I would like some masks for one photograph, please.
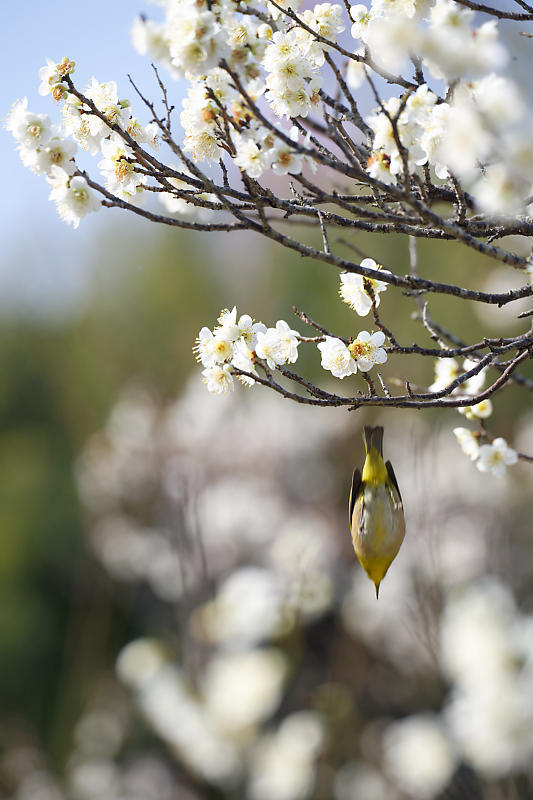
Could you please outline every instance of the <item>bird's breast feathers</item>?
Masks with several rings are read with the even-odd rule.
[[[379,486],[363,485],[359,496],[354,506],[352,518],[352,534],[355,552],[364,566],[366,562],[376,559],[390,563],[397,553],[403,540],[405,532],[405,524],[402,504],[398,494],[393,486],[387,483]]]

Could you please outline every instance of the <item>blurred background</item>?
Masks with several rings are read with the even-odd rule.
[[[57,219],[45,182],[22,168],[8,135],[2,130],[2,168],[11,188],[2,208],[3,242],[0,281],[0,797],[11,800],[379,800],[387,798],[528,798],[533,796],[533,561],[531,530],[531,465],[517,464],[501,479],[479,473],[460,451],[450,430],[465,421],[457,413],[357,412],[296,406],[260,387],[220,398],[208,395],[190,349],[201,326],[213,326],[221,308],[234,306],[268,325],[283,317],[303,334],[312,335],[291,313],[293,303],[340,335],[353,335],[366,325],[338,300],[338,273],[246,236],[210,236],[165,230],[112,210],[88,217],[76,232]],[[18,79],[1,85],[3,112],[23,93],[35,111],[50,111],[38,94],[36,73],[46,58],[75,57],[82,85],[93,75],[126,85],[126,69],[150,92],[150,70],[128,45],[131,4],[121,0],[112,4],[93,3],[91,17],[66,2],[34,14],[31,31],[22,11],[11,10],[12,35],[2,56],[4,72]],[[347,500],[353,467],[362,463],[361,429],[367,423],[384,424],[386,456],[393,461],[406,507],[407,538],[376,600],[373,587],[354,559],[347,524]],[[420,271],[501,291],[516,284],[516,275],[452,245],[420,244]],[[434,318],[469,340],[523,331],[515,316],[462,307],[437,297],[430,304]],[[533,454],[533,419],[527,394],[510,388],[497,398],[490,428],[521,450]],[[390,289],[382,300],[383,318],[402,342],[425,341],[410,316],[415,303]],[[357,233],[347,243],[395,270],[407,272],[407,243],[402,238],[375,239]],[[388,362],[384,375],[430,384],[434,365],[405,358]],[[300,370],[325,385],[316,347],[301,347]],[[333,385],[347,392],[364,388],[356,376]],[[348,253],[347,244],[331,241],[338,251]],[[172,83],[178,105],[182,86]]]

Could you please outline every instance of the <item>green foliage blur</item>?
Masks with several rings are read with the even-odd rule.
[[[291,314],[293,304],[336,334],[351,336],[371,325],[371,317],[361,320],[338,299],[338,270],[251,238],[222,235],[211,238],[152,228],[119,227],[94,245],[91,289],[84,308],[73,319],[51,320],[6,316],[0,320],[0,709],[0,749],[17,741],[35,740],[49,755],[51,764],[59,768],[67,754],[73,724],[94,672],[112,669],[118,648],[134,635],[144,633],[120,603],[109,580],[85,547],[83,516],[75,493],[74,470],[76,459],[88,437],[101,427],[119,391],[131,381],[151,386],[164,401],[176,395],[191,372],[201,373],[190,350],[202,325],[214,326],[221,308],[233,306],[270,326],[282,317],[303,333],[315,335]],[[445,268],[446,280],[472,286],[483,284],[488,262],[452,245],[423,242],[419,248],[419,273],[432,278]],[[502,332],[473,312],[459,319],[455,315],[464,311],[458,302],[442,297],[429,299],[434,318],[469,340],[519,330],[512,324]],[[381,301],[382,318],[401,342],[430,343],[424,331],[411,317],[416,308],[412,299],[391,288]],[[377,239],[358,234],[350,240],[362,257],[370,256],[401,274],[409,271],[407,242],[401,237]],[[400,366],[391,358],[383,374],[405,376],[426,385],[431,382],[433,365],[408,357]],[[495,424],[501,436],[509,431],[508,421],[519,408],[512,392],[508,390],[497,403]],[[328,384],[315,347],[307,346],[298,363],[302,373]],[[348,392],[364,388],[358,375],[336,388]],[[337,250],[355,259],[358,255],[341,243]],[[361,447],[355,436],[346,449]],[[348,459],[342,469],[351,470]]]

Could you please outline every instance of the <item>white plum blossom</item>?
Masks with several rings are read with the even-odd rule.
[[[435,362],[434,368],[435,370],[435,380],[429,387],[429,391],[434,392],[439,392],[447,388],[459,375],[459,365],[455,358],[438,358]]]
[[[44,96],[50,93],[56,101],[64,98],[67,92],[67,87],[63,80],[67,75],[73,74],[75,67],[75,62],[65,57],[61,62],[57,64],[47,57],[47,65],[39,69],[39,78],[41,82],[39,88],[39,95]]]
[[[248,315],[242,315],[239,319],[237,324],[239,333],[239,336],[249,348],[251,351],[255,350],[257,343],[257,338],[259,333],[265,333],[267,329],[263,323],[259,322],[254,322],[252,318]]]
[[[171,63],[179,72],[193,76],[201,76],[218,65],[221,59],[230,55],[230,47],[226,40],[225,33],[212,11],[186,3],[175,3],[169,9],[169,16],[166,29],[168,34]]]
[[[63,125],[66,133],[71,135],[75,141],[83,150],[87,150],[92,155],[99,153],[100,145],[105,135],[109,132],[108,129],[102,126],[96,134],[91,133],[90,116],[84,112],[82,103],[78,98],[73,95],[68,95],[62,110]]]
[[[462,383],[462,389],[467,393],[473,395],[479,394],[483,388],[485,384],[487,372],[487,368],[484,367],[465,381]],[[476,367],[479,362],[468,358],[463,360],[463,369],[465,373]]]
[[[218,319],[218,325],[215,329],[216,332],[230,341],[234,341],[240,336],[240,328],[237,322],[237,309],[235,305],[231,310],[226,308],[221,310]],[[247,318],[246,323],[249,322]]]
[[[184,151],[192,153],[194,161],[215,160],[221,157],[223,151],[220,147],[214,130],[204,129],[206,130],[194,131],[187,134],[185,138]]]
[[[146,182],[146,177],[136,172],[133,160],[133,153],[118,134],[114,133],[109,138],[104,140],[101,145],[101,151],[104,157],[98,165],[105,178],[105,185],[108,190],[122,199],[132,200]]]
[[[324,728],[321,718],[316,712],[300,711],[287,716],[276,731],[265,735],[257,742],[252,755],[251,773],[248,786],[247,796],[252,800],[303,800],[309,796],[314,784],[316,769],[315,762],[324,739]]]
[[[366,316],[372,307],[372,294],[377,308],[380,303],[380,293],[387,289],[387,283],[383,282],[376,278],[368,278],[358,274],[352,273],[343,273],[340,277],[341,283],[339,293],[342,299],[360,316]],[[378,271],[387,272],[371,258],[366,258],[361,261],[361,267]]]
[[[303,165],[303,156],[297,152],[294,148],[282,141],[278,140],[274,146],[268,151],[268,156],[272,170],[278,175],[297,174],[301,173]]]
[[[277,116],[286,116],[290,118],[307,117],[312,107],[318,104],[320,98],[318,93],[321,86],[321,79],[316,77],[308,81],[301,78],[291,86],[287,86],[285,79],[277,73],[272,73],[267,80],[267,91],[265,96]]]
[[[231,366],[226,363],[206,367],[202,372],[203,379],[209,392],[216,394],[224,394],[233,391],[233,378],[231,372]]]
[[[288,363],[293,363],[297,360],[299,340],[297,332],[291,329],[285,321],[279,320],[276,324],[276,328],[269,328],[264,332],[259,332],[257,338],[256,352],[258,357],[266,360],[270,369],[274,369],[278,366]]]
[[[44,114],[38,114],[28,111],[28,101],[26,97],[14,104],[6,119],[5,125],[7,130],[12,133],[18,144],[26,148],[31,148],[36,149],[39,147],[46,146],[54,133],[54,130],[49,116]]]
[[[393,18],[399,15],[409,18],[414,18],[416,11],[424,8],[424,3],[419,0],[373,0],[372,5],[372,10],[375,16],[385,17],[389,19]]]
[[[356,338],[348,347],[360,371],[367,371],[377,364],[384,364],[387,360],[387,355],[385,350],[382,346],[385,341],[385,336],[382,331],[378,331],[372,334],[366,331],[361,331]]]
[[[236,570],[220,585],[214,600],[202,607],[200,614],[202,629],[207,635],[209,642],[222,643],[233,646],[248,646],[257,644],[272,635],[280,626],[283,612],[283,596],[282,587],[277,576],[270,570],[247,566]]]
[[[216,329],[213,337],[210,343],[210,349],[214,363],[224,363],[232,358],[234,342],[226,337],[223,330]]]
[[[297,10],[300,4],[300,0],[279,0],[276,5],[284,9],[292,8],[293,10]],[[267,2],[267,7],[270,15],[274,21],[276,21],[283,17],[283,12],[278,8]]]
[[[232,367],[257,375],[255,367],[255,350],[259,336],[268,332],[264,323],[256,322],[246,314],[237,319],[237,307],[230,309],[222,309],[218,319],[218,324],[213,331],[205,326],[199,332],[193,351],[197,359],[205,368],[202,374],[209,390],[214,393],[222,394],[233,389]],[[246,376],[238,376],[240,381],[247,386],[252,386],[255,382],[253,378]],[[279,353],[286,347],[280,335],[281,327],[278,336]]]
[[[322,82],[316,71],[320,57],[316,54],[315,42],[309,44],[309,35],[301,36],[294,29],[288,32],[278,31],[273,34],[271,42],[267,46],[262,64],[268,73],[266,82],[267,90],[265,96],[276,115],[290,118],[307,116],[312,106],[319,102],[318,91]]]
[[[503,477],[506,471],[506,467],[515,464],[518,460],[518,456],[517,452],[508,446],[505,439],[500,437],[493,440],[492,444],[484,444],[479,449],[479,456],[475,466],[482,472],[488,472],[498,477]]]
[[[235,339],[231,337],[228,331],[220,327],[215,329],[214,334],[208,327],[203,327],[198,336],[194,350],[198,358],[204,366],[213,366],[216,364],[221,364],[231,359],[233,354],[233,348]]]
[[[350,15],[354,21],[351,30],[352,37],[358,39],[365,39],[365,33],[371,18],[371,12],[364,4],[358,4],[350,7]]]
[[[346,77],[346,81],[349,87],[353,89],[359,89],[363,84],[366,78],[366,70],[363,62],[350,59],[347,68]],[[364,55],[364,51],[358,49],[355,54],[362,57]]]
[[[231,362],[232,366],[240,370],[257,375],[255,367],[255,362],[254,353],[247,343],[244,338],[240,338],[234,344]],[[253,386],[255,383],[254,379],[246,375],[238,375],[239,379],[245,386]]]
[[[201,362],[204,366],[213,366],[215,361],[212,344],[214,338],[213,333],[206,325],[200,331],[196,340],[196,344],[193,348],[193,352],[195,353],[197,360]]]
[[[502,68],[507,60],[507,53],[498,40],[498,36],[496,20],[487,21],[475,30],[470,26],[474,11],[462,7],[451,0],[437,0],[430,12],[430,25],[420,44],[420,49],[433,76],[440,79],[444,78],[450,81],[467,76],[474,77],[485,74],[488,70]]]
[[[73,159],[77,149],[76,144],[70,140],[62,138],[58,136],[53,136],[44,147],[33,148],[29,148],[21,146],[19,149],[19,155],[24,165],[28,167],[37,175],[45,174],[52,178],[52,172],[54,167],[61,167],[68,175],[73,175],[76,170],[76,165]]]
[[[231,341],[237,341],[241,336],[253,351],[257,342],[257,336],[258,332],[266,333],[266,326],[262,323],[254,323],[253,319],[247,314],[241,315],[237,321],[237,309],[235,305],[231,310],[223,309],[220,314],[218,320],[219,326],[215,329],[216,333]]]
[[[38,73],[41,83],[39,87],[39,94],[45,96],[50,93],[55,85],[61,82],[62,78],[55,62],[48,58],[47,59],[47,64],[39,69]]]
[[[150,123],[143,127],[136,117],[131,116],[127,122],[126,129],[126,133],[134,139],[138,144],[147,144],[153,148],[157,148],[159,142],[158,135],[158,128],[156,123]]]
[[[479,437],[467,429],[459,427],[453,431],[463,452],[476,463],[477,468],[482,472],[488,472],[498,477],[504,476],[507,466],[515,464],[518,460],[518,455],[515,450],[509,447],[503,438],[495,438],[491,444],[479,444]],[[472,414],[467,418],[474,419],[483,419],[484,417]]]
[[[345,24],[343,18],[343,8],[338,4],[322,3],[314,6],[310,14],[310,18],[309,26],[317,33],[321,36],[331,41],[336,41],[337,35],[345,30]],[[306,18],[304,11],[304,20]]]
[[[436,159],[437,144],[441,139],[447,115],[440,110],[435,114],[437,96],[423,83],[407,100],[403,108],[399,98],[393,97],[386,101],[381,108],[368,118],[368,122],[374,133],[373,152],[366,168],[375,172],[379,163],[375,163],[379,156],[384,159],[392,177],[402,175],[404,170],[404,160],[397,143],[391,119],[396,119],[397,132],[402,145],[408,155],[407,164],[409,172],[415,172],[418,167],[432,161],[440,173],[443,167]]]
[[[263,65],[268,72],[274,72],[287,61],[292,60],[298,52],[296,45],[295,32],[293,31],[286,33],[282,31],[278,31],[273,34],[269,45],[267,46],[263,60]]]
[[[205,675],[202,681],[202,690],[206,709],[220,731],[228,735],[236,735],[257,724],[275,710],[280,700],[287,668],[282,654],[274,647],[236,652],[220,653],[210,661]]]
[[[446,787],[455,771],[458,760],[456,750],[440,719],[435,715],[427,713],[415,715],[389,725],[385,731],[384,742],[385,767],[391,779],[405,792],[411,797],[429,800],[440,794]]]
[[[180,115],[180,121],[185,133],[184,144],[184,151],[192,153],[194,159],[198,161],[219,159],[224,152],[219,145],[216,128],[219,111],[215,102],[209,97],[206,85],[203,81],[195,82],[189,87],[188,92],[182,103],[183,110]]]
[[[366,164],[367,170],[370,177],[379,181],[387,185],[391,185],[395,183],[397,178],[390,171],[391,162],[390,158],[386,153],[378,151],[373,151]]]
[[[304,24],[328,41],[335,42],[338,34],[345,29],[342,7],[336,4],[324,3],[315,5],[313,9],[305,9],[301,15]],[[303,28],[297,28],[295,32],[299,48],[302,53],[310,62],[313,67],[320,68],[325,60],[325,53],[331,49],[328,45],[317,39],[309,32]]]
[[[269,157],[268,152],[261,148],[251,137],[239,136],[236,145],[237,154],[234,160],[236,165],[246,172],[251,177],[256,179],[260,177],[265,169],[269,166]]]
[[[491,399],[485,399],[472,406],[468,406],[458,407],[458,411],[468,419],[472,420],[479,419],[485,419],[491,416],[493,409]]]
[[[116,82],[112,81],[100,83],[97,79],[93,77],[84,92],[85,96],[94,102],[95,106],[99,110],[109,123],[117,124],[122,127],[126,128],[131,114],[131,110],[128,101],[120,101],[118,97],[118,90]],[[108,135],[111,131],[105,121],[98,116],[90,114],[88,124],[92,136]]]
[[[274,34],[274,42],[267,47],[265,58],[263,62],[265,68],[272,73],[267,80],[267,86],[270,88],[277,86],[284,89],[295,90],[304,84],[304,79],[311,77],[313,72],[311,62],[297,51],[295,40],[286,46],[290,48],[290,55],[279,61],[275,59],[279,51],[277,49],[272,57],[270,51],[276,48],[275,38],[279,34]]]
[[[399,73],[403,71],[407,65],[410,51],[418,51],[420,47],[420,33],[415,20],[411,19],[414,5],[413,0],[399,0],[393,3],[387,2],[388,7],[393,12],[386,15],[373,14],[363,35],[366,44],[376,62],[381,68]]]
[[[485,383],[487,371],[486,366],[480,369],[477,361],[468,358],[464,359],[462,369],[456,359],[440,357],[436,359],[434,366],[434,381],[429,387],[430,392],[440,392],[445,389],[458,378],[476,368],[476,372],[464,381],[454,390],[452,394],[463,393],[474,396],[481,392]],[[457,409],[462,413],[473,418],[484,418],[480,415],[490,416],[492,409],[491,404],[488,400],[479,404],[479,414],[463,408]]]
[[[459,88],[450,107],[448,123],[442,134],[440,146],[437,152],[441,161],[449,166],[452,171],[465,179],[472,180],[479,175],[476,166],[477,162],[483,163],[490,154],[493,141],[490,131],[486,127],[482,118],[477,109],[470,92],[466,89]]]
[[[453,429],[453,431],[463,452],[474,461],[479,457],[479,445],[478,438],[469,429],[462,427],[457,427]]]
[[[516,451],[508,446],[506,440],[500,437],[494,439],[491,443],[479,444],[479,437],[466,428],[456,427],[453,431],[463,452],[473,461],[480,472],[489,473],[498,477],[503,477],[508,466],[515,464],[518,460],[518,455]],[[467,418],[475,420],[487,418],[492,410],[490,404],[488,410],[483,408],[476,411],[476,406],[458,410],[466,412]],[[491,401],[481,401],[480,406]]]
[[[492,164],[487,166],[483,174],[473,185],[472,190],[475,195],[479,208],[489,214],[508,213],[518,213],[523,205],[525,185],[521,176],[512,172],[507,164]]]
[[[54,167],[52,171],[50,199],[54,201],[61,219],[77,228],[81,219],[89,213],[100,210],[101,204],[93,191],[82,176],[71,177],[65,170],[59,167]]]
[[[138,16],[134,20],[130,32],[132,43],[136,51],[141,55],[149,54],[150,58],[156,61],[163,62],[170,67],[170,60],[169,41],[165,33],[165,26],[161,23]]]
[[[509,589],[494,577],[487,577],[453,594],[447,599],[441,624],[441,663],[454,685],[445,713],[446,722],[466,761],[482,775],[492,781],[505,776],[530,764],[533,753],[533,703],[529,689],[531,678],[531,618],[519,614]]]
[[[328,336],[326,336],[324,341],[319,343],[317,346],[321,353],[321,364],[323,368],[331,371],[334,376],[340,378],[346,377],[357,372],[357,365],[350,350],[340,339]]]

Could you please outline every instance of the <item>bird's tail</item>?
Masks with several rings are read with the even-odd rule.
[[[371,448],[375,448],[381,456],[383,453],[383,436],[384,430],[382,426],[364,426],[363,437],[367,454]]]

